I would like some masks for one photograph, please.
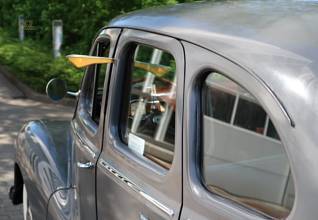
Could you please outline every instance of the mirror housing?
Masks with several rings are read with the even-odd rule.
[[[67,93],[67,86],[65,81],[61,79],[56,78],[52,78],[48,83],[46,87],[46,92],[49,98],[54,101],[59,101],[64,98],[64,97]]]

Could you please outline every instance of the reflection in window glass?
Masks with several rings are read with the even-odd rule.
[[[271,120],[269,120],[269,122],[267,132],[267,136],[270,137],[274,138],[275,139],[280,140],[279,136]]]
[[[266,119],[267,115],[254,97],[236,83],[225,83],[228,79],[223,75],[216,73],[211,73],[206,79],[202,89],[203,129],[203,139],[202,172],[204,184],[209,191],[231,200],[239,204],[268,216],[280,219],[285,219],[288,215],[293,205],[295,196],[293,180],[289,162],[284,147],[280,141],[277,133],[271,121]],[[224,105],[224,108],[232,108],[228,109],[218,108],[215,99],[228,100],[223,93],[236,97],[237,106],[232,104]],[[224,117],[220,119],[214,111],[222,111],[226,113],[233,111],[232,115],[236,115],[234,123],[228,122],[228,118],[223,121]],[[264,131],[264,126],[268,121],[267,132]],[[206,95],[206,90],[214,94]],[[222,89],[223,94],[214,88]]]
[[[106,73],[107,65],[109,64],[98,64],[96,65],[91,65],[87,67],[86,73],[81,94],[81,96],[84,100],[83,101],[85,104],[85,109],[91,117],[93,121],[99,124],[100,113],[101,109],[101,104],[104,86],[105,77]],[[109,41],[101,41],[95,45],[95,47],[91,55],[96,56],[105,57],[109,57],[109,52],[110,46]]]
[[[89,66],[87,69],[86,73],[82,90],[81,95],[83,96],[85,105],[85,108],[89,115],[92,116],[93,107],[93,103],[94,85],[94,74],[90,74],[95,72],[95,66]]]
[[[266,117],[266,113],[262,108],[262,107],[252,101],[250,101],[240,98],[238,104],[235,119],[234,124],[240,127],[262,134],[264,133],[264,129]]]
[[[127,142],[129,148],[136,153],[145,157],[168,169],[169,169],[173,159],[175,136],[175,112],[176,104],[175,100],[176,86],[175,61],[172,55],[164,51],[143,45],[137,45],[134,54],[131,65],[132,69],[128,76],[130,91],[129,91],[127,127],[123,132],[124,138]]]
[[[95,65],[91,65],[87,67],[85,77],[81,94],[82,97],[84,98],[85,108],[89,115],[92,116],[93,108],[94,87],[95,75],[95,71],[96,67]],[[93,56],[97,56],[98,52],[97,48],[97,44],[92,54]]]
[[[106,71],[108,64],[99,64],[94,68],[96,68],[95,77],[95,83],[94,102],[93,113],[92,117],[94,121],[98,124],[99,124],[100,115],[101,111],[101,105],[104,88],[104,84],[106,73]],[[107,42],[102,42],[98,44],[98,56],[103,57],[108,57],[109,55],[110,44]]]
[[[203,92],[205,93],[204,97],[209,100],[206,104],[205,107],[205,111],[207,115],[216,119],[226,122],[230,123],[231,118],[233,110],[235,100],[235,96],[231,94],[227,93],[215,88],[211,87],[206,87],[205,91]]]

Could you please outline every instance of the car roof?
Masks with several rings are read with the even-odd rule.
[[[250,1],[232,1],[206,2],[187,4],[181,4],[171,7],[159,7],[133,12],[115,19],[110,24],[110,26],[123,27],[128,27],[160,33],[184,40],[221,53],[235,42],[242,44],[240,49],[244,49],[250,45],[257,46],[255,47],[268,45],[294,53],[310,60],[317,60],[318,38],[318,0],[298,0]],[[240,60],[233,54],[224,54],[236,60]],[[219,42],[218,46],[213,40],[213,39]],[[239,46],[234,44],[233,48]]]

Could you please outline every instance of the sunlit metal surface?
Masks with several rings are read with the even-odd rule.
[[[72,174],[71,166],[72,150],[72,140],[69,128],[70,128],[70,121],[47,121],[43,120],[30,122],[24,126],[18,137],[17,150],[17,161],[19,164],[25,177],[24,181],[27,185],[28,194],[30,199],[30,203],[33,210],[34,219],[44,219],[46,211],[46,204],[52,194],[56,189],[70,187]]]

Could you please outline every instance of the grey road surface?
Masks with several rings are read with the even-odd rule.
[[[71,119],[73,108],[52,104],[43,103],[23,98],[23,94],[3,77],[0,72],[0,220],[12,219],[17,220],[23,219],[22,209],[22,205],[14,206],[8,198],[8,191],[13,182],[13,178],[14,150],[14,142],[18,132],[22,125],[29,120],[45,118]]]

